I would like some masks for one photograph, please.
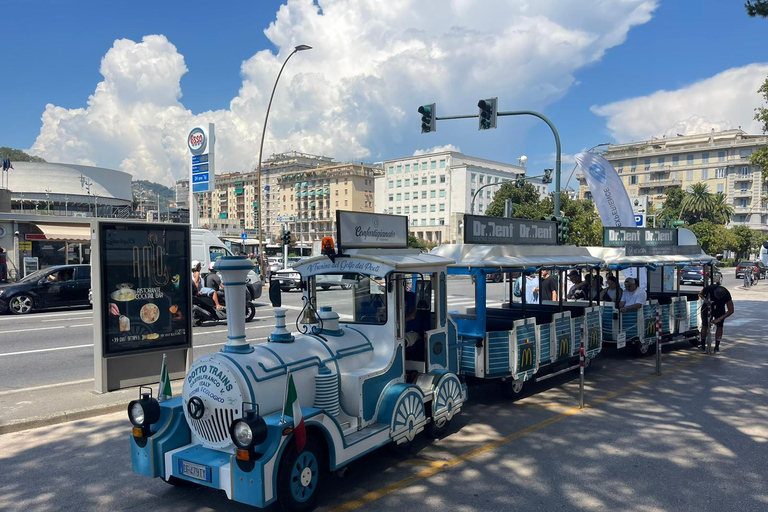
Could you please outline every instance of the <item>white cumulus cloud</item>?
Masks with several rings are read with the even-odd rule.
[[[647,140],[653,137],[684,135],[708,132],[712,129],[719,130],[740,127],[748,133],[761,133],[760,124],[754,118],[754,108],[763,104],[763,99],[757,91],[768,75],[768,63],[756,63],[742,67],[729,69],[714,76],[674,91],[657,91],[650,95],[628,99],[600,106],[595,106],[591,109],[595,114],[607,118],[607,125],[613,137],[619,142],[629,142],[635,140]]]
[[[194,113],[184,107],[180,80],[187,71],[183,56],[164,35],[147,35],[139,42],[118,39],[105,55],[100,70],[103,77],[84,109],[71,110],[48,104],[39,136],[29,151],[48,160],[116,167],[142,178],[165,182],[187,175],[186,137],[190,128],[200,123],[216,122],[218,170],[242,170],[254,169],[267,105],[277,72],[297,44],[310,44],[314,49],[296,54],[285,68],[272,105],[263,155],[290,150],[330,156],[340,160],[379,160],[413,153],[418,131],[417,105],[437,101],[440,112],[461,112],[492,92],[498,96],[501,110],[521,104],[538,111],[563,97],[575,83],[574,73],[601,58],[611,48],[624,42],[631,27],[648,22],[657,4],[657,0],[627,0],[597,3],[586,10],[579,0],[524,1],[518,0],[319,0],[287,0],[265,32],[278,51],[261,50],[241,64],[242,86],[225,110]]]

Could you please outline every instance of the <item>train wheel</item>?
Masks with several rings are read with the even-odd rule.
[[[323,467],[322,448],[314,437],[309,436],[303,451],[297,454],[295,444],[291,443],[286,449],[281,460],[278,475],[278,500],[283,511],[288,512],[305,512],[314,509],[319,498],[323,481],[322,475]]]
[[[507,397],[513,400],[519,398],[522,394],[524,387],[525,382],[523,380],[515,379],[510,378],[502,382],[504,393]]]
[[[434,389],[433,406],[433,418],[431,422],[427,424],[427,430],[430,435],[435,438],[443,437],[448,431],[450,427],[450,423],[455,414],[460,411],[463,400],[463,395],[461,383],[456,375],[452,374],[446,374],[439,380]]]
[[[634,345],[634,351],[637,356],[644,356],[648,355],[651,351],[651,345],[649,344],[645,344],[639,341]]]
[[[390,425],[390,435],[396,444],[410,443],[419,432],[423,430],[427,420],[425,412],[424,402],[424,398],[421,392],[415,386],[411,386],[400,395],[394,408]]]

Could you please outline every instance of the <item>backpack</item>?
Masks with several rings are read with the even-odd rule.
[[[519,297],[518,298],[522,296],[521,283],[521,277],[519,277],[515,282],[513,289],[513,293],[515,297]]]

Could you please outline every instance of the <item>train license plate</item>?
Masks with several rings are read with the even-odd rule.
[[[208,482],[212,482],[212,472],[210,467],[208,466],[193,463],[183,460],[179,460],[179,470],[182,475],[198,480]]]

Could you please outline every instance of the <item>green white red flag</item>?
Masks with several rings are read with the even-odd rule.
[[[285,404],[283,412],[283,416],[291,416],[294,424],[294,432],[296,447],[298,452],[302,451],[306,443],[306,432],[305,425],[292,374],[289,373],[287,387]]]
[[[159,386],[158,393],[158,403],[172,398],[172,394],[171,385],[167,368],[166,361],[166,354],[163,354],[163,358],[162,362]]]

